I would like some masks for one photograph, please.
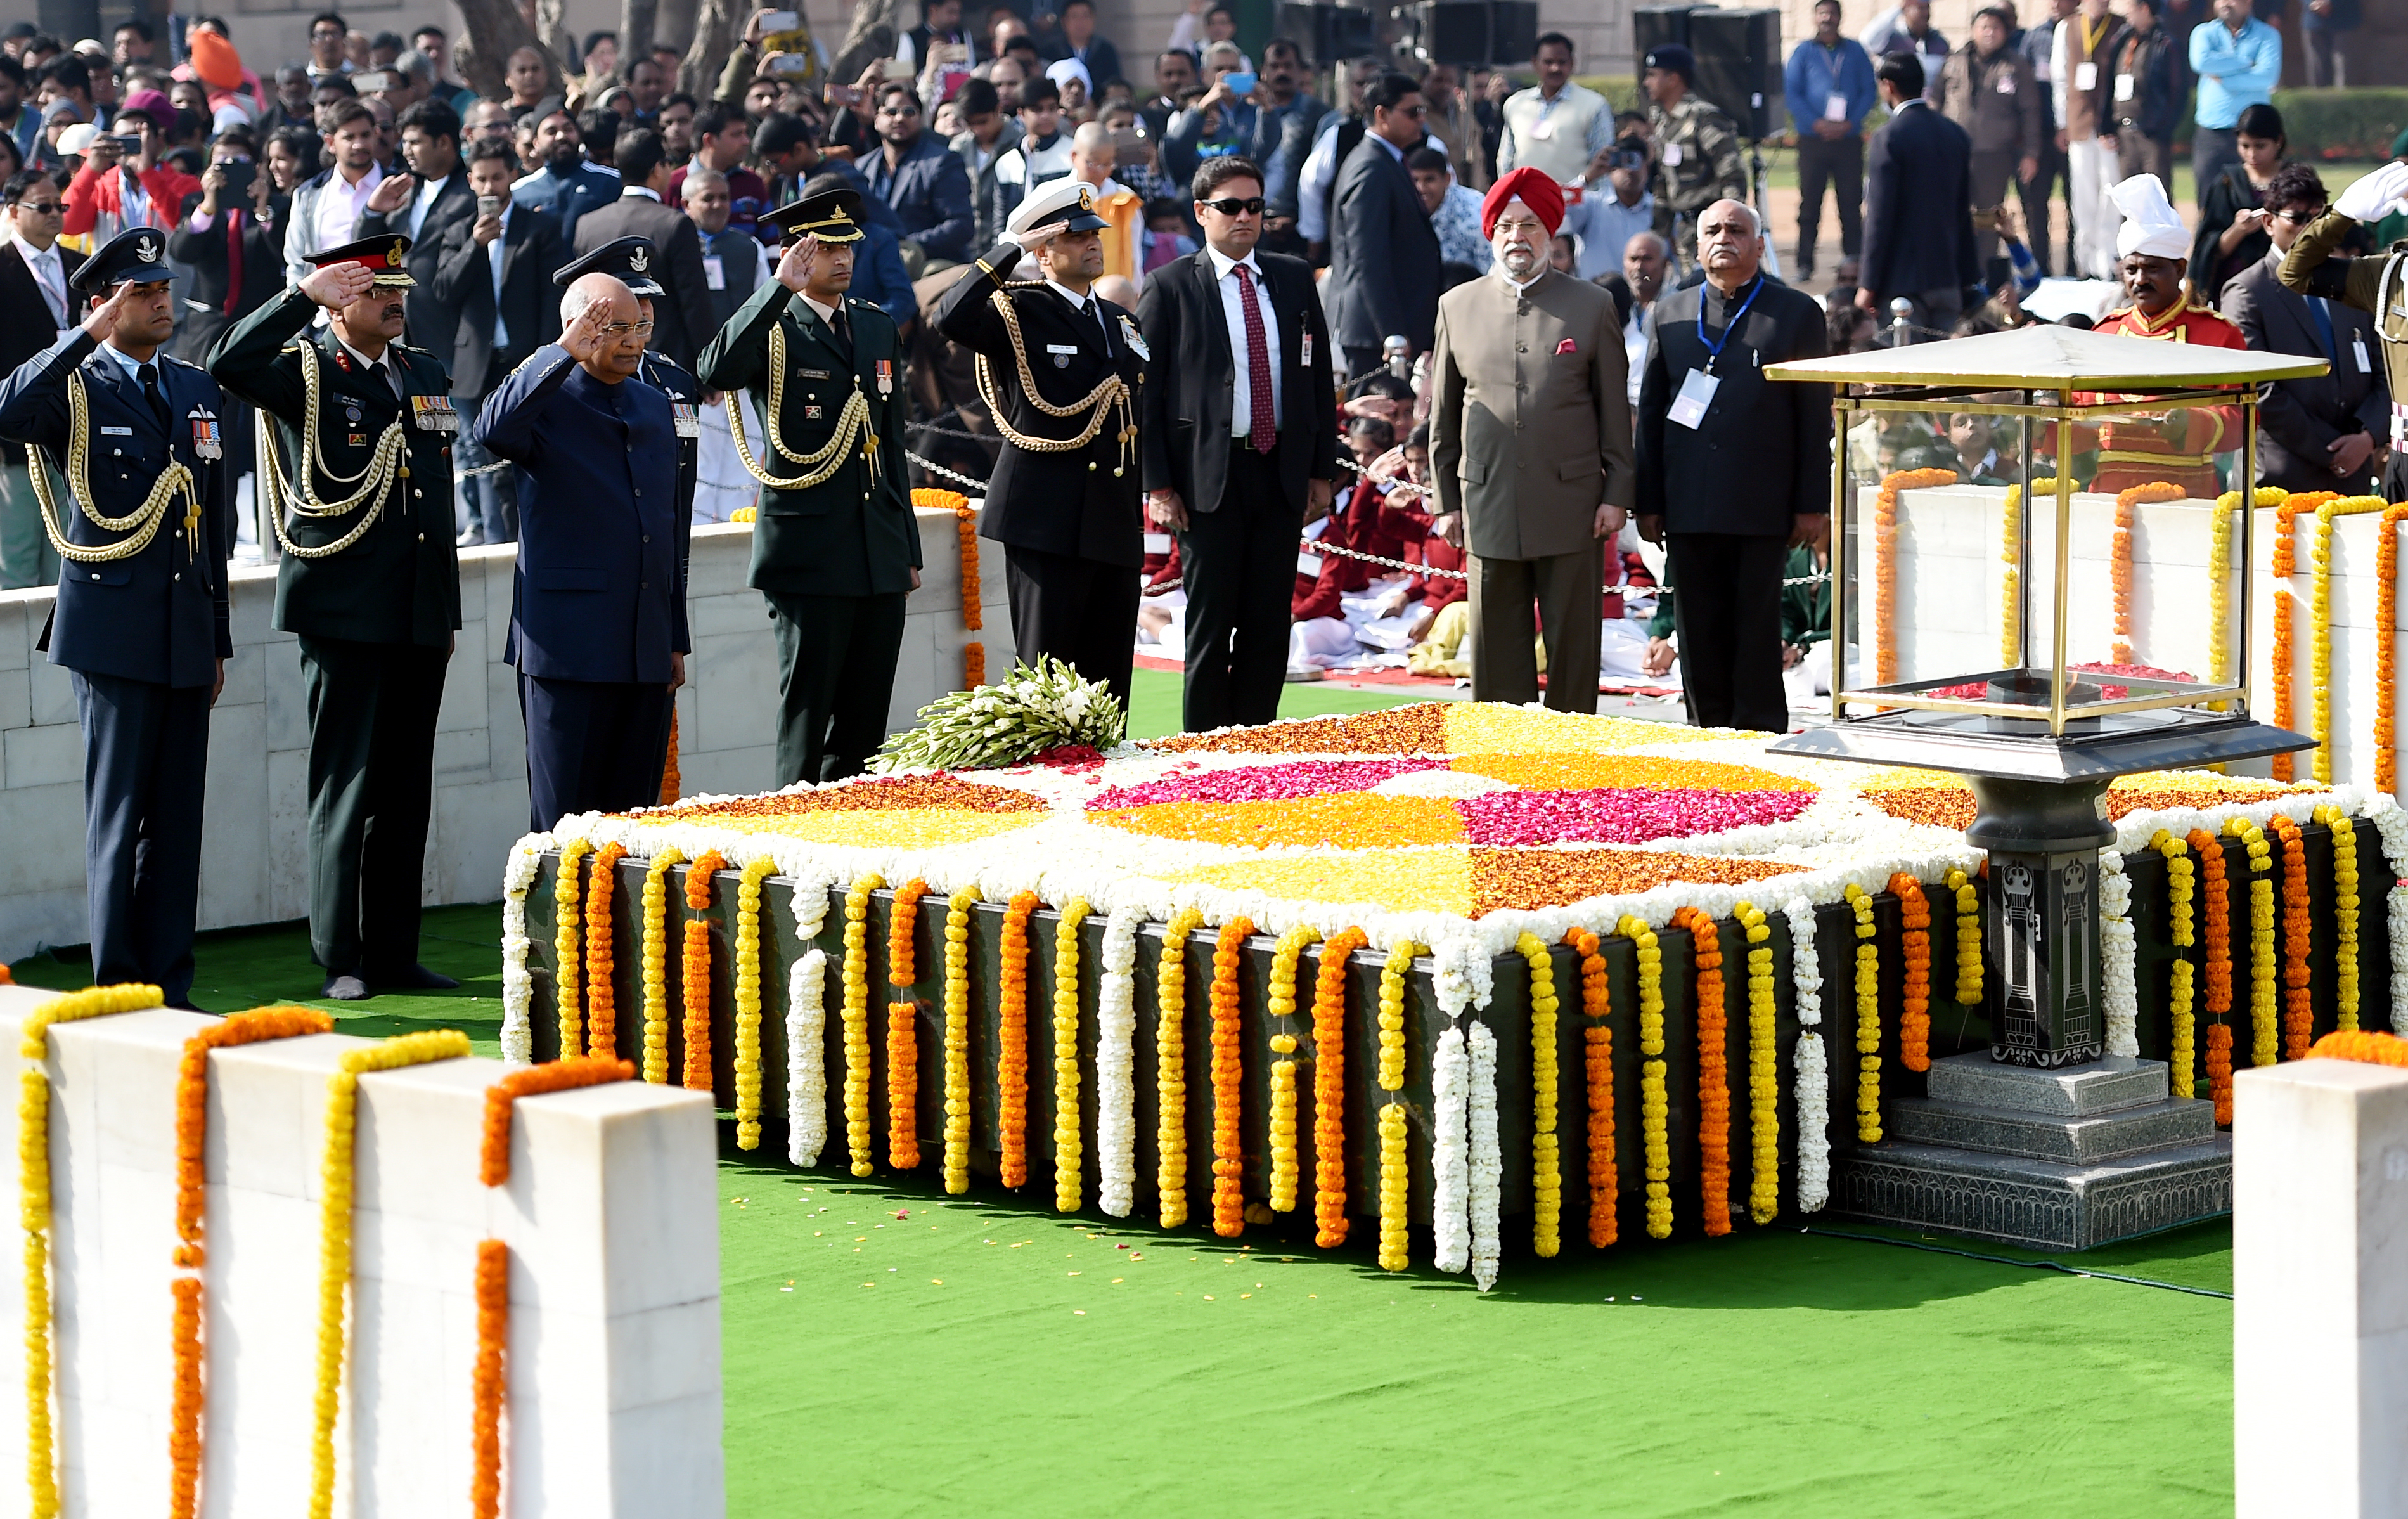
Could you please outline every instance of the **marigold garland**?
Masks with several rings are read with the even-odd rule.
[[[1897,572],[1895,549],[1898,500],[1901,492],[1954,484],[1959,477],[1952,469],[1933,468],[1893,472],[1883,477],[1877,491],[1873,521],[1878,549],[1873,593],[1875,683],[1887,684],[1898,680],[1898,653],[1895,627]]]
[[[710,1044],[711,947],[709,918],[698,916],[686,919],[683,927],[682,982],[683,1004],[681,1086],[689,1090],[714,1091]],[[729,863],[717,850],[707,851],[688,867],[683,886],[687,907],[698,915],[709,910],[714,873]]]
[[[1378,1087],[1392,1095],[1381,1109],[1378,1121],[1381,1164],[1377,1263],[1383,1271],[1401,1271],[1408,1266],[1409,1226],[1409,1177],[1406,1145],[1408,1130],[1404,1107],[1394,1096],[1404,1085],[1406,1059],[1403,1004],[1413,961],[1424,947],[1411,940],[1398,940],[1391,946],[1381,971],[1378,1006],[1379,1051],[1376,1077]]]
[[[1078,994],[1080,959],[1079,926],[1090,910],[1086,898],[1077,897],[1062,910],[1056,928],[1054,971],[1055,1202],[1057,1211],[1073,1212],[1081,1206],[1083,1147],[1081,1133]]]
[[[2023,485],[2019,482],[2008,485],[2002,505],[2000,552],[2002,569],[2000,665],[2007,668],[2018,667],[2024,663],[2020,592],[2023,537]],[[2044,494],[2054,496],[2057,482],[2054,478],[2042,478],[2030,481],[2034,499]]]
[[[999,1177],[1006,1188],[1019,1188],[1027,1181],[1027,1004],[1029,986],[1029,924],[1040,900],[1034,892],[1022,891],[1010,899],[998,943],[1001,972],[998,1004]]]
[[[1213,1230],[1222,1237],[1234,1238],[1243,1231],[1241,1100],[1242,1096],[1241,1008],[1237,974],[1246,941],[1254,931],[1252,920],[1240,914],[1225,924],[1217,935],[1211,998],[1211,1070],[1213,1092]]]
[[[777,868],[771,857],[763,854],[747,863],[740,873],[737,921],[734,985],[735,1019],[733,1069],[738,1149],[758,1149],[763,1129],[760,1117],[762,1081],[760,1034],[763,1010],[760,944],[763,881]],[[596,1053],[615,1053],[606,1048]]]
[[[975,632],[982,629],[982,615],[980,556],[978,545],[979,513],[962,493],[922,486],[911,491],[913,508],[950,512],[955,516],[962,618],[965,630]],[[965,689],[974,689],[985,683],[984,650],[982,642],[973,638],[964,643]]]
[[[1186,1100],[1184,1027],[1187,939],[1204,919],[1198,909],[1182,907],[1167,924],[1157,966],[1157,1197],[1160,1225],[1166,1229],[1181,1226],[1187,1221]]]
[[[2375,710],[2372,738],[2375,772],[2374,788],[2380,793],[2397,795],[2397,699],[2395,686],[2395,637],[2388,632],[2398,625],[2399,523],[2408,517],[2408,504],[2388,506],[2382,514],[2377,529],[2376,603],[2373,626],[2382,631],[2376,638]]]
[[[882,878],[871,871],[856,879],[848,890],[845,902],[842,1026],[845,1065],[843,1093],[851,1174],[867,1178],[873,1170],[870,1103],[871,1053],[867,1031],[868,1009],[867,924],[870,894],[883,885]]]
[[[2189,1099],[2195,1096],[2194,967],[2186,951],[2195,944],[2195,868],[2186,839],[2162,828],[2154,833],[2149,844],[2166,862],[2170,939],[2177,953],[2171,966],[2169,992],[2171,1083],[2173,1096]]]
[[[628,853],[622,844],[609,840],[595,852],[585,904],[584,983],[587,1053],[614,1053],[616,1035],[616,995],[613,915],[618,864]],[[564,1045],[563,1057],[578,1053]]]
[[[2232,1006],[2229,904],[2224,849],[2218,837],[2205,828],[2194,828],[2186,838],[2200,866],[2203,957],[2204,1011],[2212,1020],[2207,1032],[2205,1063],[2209,1077],[2209,1093],[2219,1125],[2231,1123],[2231,1032],[2227,1021]]]
[[[917,1113],[917,977],[914,937],[919,901],[930,889],[924,879],[914,877],[894,892],[888,925],[888,981],[891,990],[888,1007],[887,1047],[888,1160],[896,1169],[914,1169],[920,1162]]]
[[[1725,986],[1717,927],[1711,916],[1693,907],[1683,907],[1674,912],[1672,925],[1684,928],[1692,935],[1695,979],[1694,1020],[1698,1045],[1701,1177],[1704,1232],[1712,1238],[1730,1231],[1729,1100],[1727,1054],[1727,1036]]]
[[[311,1454],[310,1519],[330,1519],[336,1473],[335,1432],[347,1354],[346,1300],[351,1281],[356,1099],[359,1076],[471,1054],[467,1035],[456,1030],[431,1030],[397,1036],[341,1054],[336,1073],[329,1078],[322,1177],[321,1265]]]
[[[2281,841],[2284,848],[2282,902],[2284,968],[2283,1059],[2303,1059],[2312,1041],[2313,1006],[2309,960],[2312,935],[2304,841],[2297,823],[2279,813],[2271,820],[2271,830]]]
[[[682,786],[680,764],[680,724],[675,706],[672,702],[670,729],[657,801],[660,806],[671,806],[681,798]]]
[[[968,1064],[968,1035],[972,1014],[968,978],[971,913],[981,896],[976,887],[965,886],[950,896],[945,928],[944,1038],[944,1074],[945,1111],[943,1174],[946,1192],[957,1195],[968,1191],[971,1127],[971,1092]]]
[[[666,876],[671,867],[686,861],[681,850],[665,846],[649,861],[642,896],[643,1018],[642,1080],[653,1084],[666,1084],[668,1075],[668,1003],[666,988]]]
[[[1646,1231],[1652,1239],[1669,1238],[1673,1219],[1669,1183],[1670,1167],[1666,1071],[1660,945],[1656,932],[1641,918],[1626,914],[1619,920],[1615,933],[1631,940],[1635,948],[1640,1019],[1643,1165],[1646,1188]]]
[[[2336,1030],[2319,1038],[2309,1052],[2311,1057],[2341,1059],[2408,1068],[2408,1040],[2385,1032],[2358,1030]]]
[[[2111,541],[2111,579],[2114,594],[2114,634],[2111,643],[2111,661],[2117,664],[2133,664],[2132,624],[2133,531],[2137,504],[2184,499],[2185,489],[2168,482],[2150,482],[2128,488],[2117,494],[2114,504],[2113,536]]]
[[[636,1079],[637,1070],[633,1064],[614,1056],[573,1057],[557,1062],[511,1070],[486,1088],[481,1118],[479,1180],[487,1188],[505,1186],[510,1178],[510,1138],[513,1105],[519,1098]]]
[[[2279,1055],[2274,939],[2274,900],[2270,846],[2262,830],[2243,817],[2228,820],[2225,832],[2244,841],[2251,877],[2250,881],[2252,1065],[2264,1066],[2275,1063]]]
[[[1766,913],[1748,901],[1734,905],[1733,915],[1742,927],[1747,950],[1749,1020],[1749,1073],[1751,1140],[1750,1217],[1760,1225],[1771,1223],[1779,1211],[1779,1125],[1774,976],[1770,927]]]
[[[1849,884],[1844,896],[1856,918],[1855,997],[1857,1019],[1856,1048],[1860,1058],[1856,1103],[1858,1139],[1862,1143],[1877,1143],[1883,1137],[1880,1109],[1880,1040],[1878,997],[1878,961],[1871,897],[1860,886]]]
[[[583,1047],[580,982],[581,955],[579,943],[583,916],[580,905],[581,859],[594,846],[582,838],[563,839],[559,847],[560,863],[555,881],[554,998],[559,1047],[555,1058],[574,1054]]]
[[[1901,1010],[1901,1064],[1909,1070],[1922,1072],[1929,1068],[1929,903],[1920,881],[1909,872],[1896,872],[1890,878],[1885,888],[1899,900],[1902,920],[1901,953],[1903,978]]]
[[[20,1221],[23,1231],[23,1328],[28,1480],[34,1516],[53,1519],[60,1508],[59,1471],[55,1456],[51,1402],[53,1377],[53,1308],[50,1288],[50,1259],[52,1224],[49,1142],[48,1029],[51,1025],[162,1007],[165,994],[156,985],[127,983],[94,987],[39,1003],[27,1016],[21,1029],[21,1057],[33,1063],[21,1070],[20,1123]]]
[[[2272,635],[2270,660],[2273,700],[2272,723],[2277,727],[2294,727],[2294,623],[2293,595],[2287,582],[2297,574],[2293,523],[2297,513],[2313,510],[2339,495],[2333,492],[2314,492],[2292,495],[2273,505],[2275,533],[2270,559],[2270,575],[2276,583],[2272,590]],[[2286,782],[2295,780],[2293,756],[2287,752],[2270,757],[2272,778]]]
[[[2315,508],[2316,523],[2312,558],[2311,620],[2311,734],[2317,741],[2312,755],[2312,773],[2317,781],[2329,784],[2332,780],[2331,610],[2331,527],[2337,517],[2386,511],[2386,504],[2381,496],[2357,496],[2324,500]],[[2389,623],[2377,623],[2386,635],[2376,640],[2380,646],[2392,642]]]
[[[1559,1147],[1556,1133],[1559,1093],[1556,1023],[1559,1002],[1555,992],[1552,949],[1536,935],[1526,930],[1518,938],[1515,949],[1528,966],[1528,996],[1533,1101],[1532,1128],[1533,1248],[1541,1258],[1555,1256],[1560,1249],[1561,1184]]]
[[[1269,1126],[1270,1172],[1268,1207],[1276,1213],[1295,1211],[1300,1182],[1296,1060],[1283,1058],[1272,1062]],[[1275,947],[1266,997],[1268,1019],[1271,1024],[1270,1049],[1284,1057],[1297,1052],[1297,1042],[1290,1023],[1296,1013],[1297,966],[1302,949],[1321,937],[1311,924],[1297,924],[1283,933]]]
[[[1980,890],[1961,868],[1950,868],[1942,883],[1953,896],[1956,917],[1956,979],[1955,998],[1962,1006],[1977,1007],[1983,1004],[1984,991]]]
[[[2360,999],[2358,953],[2360,902],[2355,824],[2340,807],[2328,804],[2313,810],[2312,821],[2324,824],[2330,830],[2334,890],[2336,1029],[2350,1033],[2358,1029]]]
[[[1611,1029],[1606,1023],[1611,1011],[1609,969],[1597,934],[1576,927],[1567,934],[1566,941],[1581,957],[1587,1119],[1588,1236],[1593,1248],[1607,1248],[1617,1241],[1618,1176],[1616,1167]]]
[[[1316,1245],[1328,1250],[1343,1243],[1348,1232],[1344,1111],[1344,1019],[1349,961],[1369,940],[1363,929],[1350,925],[1328,938],[1320,953],[1312,1010]]]

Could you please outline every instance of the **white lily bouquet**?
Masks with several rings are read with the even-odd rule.
[[[914,769],[975,769],[1010,766],[1058,747],[1082,745],[1103,751],[1120,743],[1125,734],[1125,712],[1104,682],[1083,680],[1068,664],[1042,655],[1034,666],[1016,665],[999,683],[948,694],[919,711],[917,724],[908,731],[890,736],[872,767],[887,773]]]

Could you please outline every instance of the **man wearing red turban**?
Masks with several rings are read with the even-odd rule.
[[[1469,552],[1473,696],[1478,700],[1529,702],[1540,696],[1533,635],[1542,628],[1548,653],[1546,704],[1561,711],[1594,711],[1600,653],[1602,542],[1619,534],[1636,488],[1621,321],[1603,288],[1552,271],[1546,251],[1565,215],[1562,190],[1539,169],[1522,166],[1499,179],[1484,199],[1483,222],[1494,261],[1488,275],[1447,292],[1440,299],[1432,354],[1431,466],[1442,513],[1432,526]]]

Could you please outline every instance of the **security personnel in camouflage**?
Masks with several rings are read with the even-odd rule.
[[[227,392],[257,408],[273,437],[260,451],[261,483],[282,550],[274,626],[297,635],[310,719],[309,796],[310,930],[313,957],[327,971],[326,996],[351,1001],[382,991],[449,988],[458,983],[418,964],[421,882],[429,821],[437,714],[462,609],[452,521],[452,445],[458,428],[446,365],[429,353],[400,345],[409,239],[388,235],[310,254],[314,273],[225,332],[209,355],[208,369]],[[316,333],[305,333],[322,308],[329,319]]]
[[[1655,48],[1645,56],[1642,84],[1650,101],[1648,117],[1655,146],[1656,230],[1675,246],[1684,266],[1696,264],[1698,222],[1706,208],[1721,199],[1747,200],[1747,181],[1741,158],[1739,131],[1729,114],[1692,92],[1697,63],[1689,48],[1675,44]]]
[[[2300,231],[2278,268],[2280,283],[2302,295],[2337,299],[2373,316],[2389,397],[2391,416],[2387,448],[2381,483],[2386,500],[2408,500],[2408,241],[2396,242],[2383,255],[2334,261],[2332,254],[2358,224],[2372,225],[2408,199],[2408,163],[2393,162],[2346,187],[2328,211]],[[2341,354],[2338,364],[2359,363],[2358,354]]]

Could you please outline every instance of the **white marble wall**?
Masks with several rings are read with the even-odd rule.
[[[308,720],[295,638],[271,630],[275,571],[238,569],[233,579],[234,658],[212,722],[200,926],[210,929],[299,919],[308,913],[306,862]],[[50,613],[52,591],[0,592],[0,963],[50,945],[86,943],[80,737],[69,677],[33,648]],[[504,662],[515,550],[502,546],[461,552],[463,625],[446,685],[437,740],[435,808],[421,898],[429,905],[496,900],[508,846],[528,827],[523,732],[512,668]],[[752,531],[733,523],[695,530],[691,566],[689,685],[678,695],[681,775],[687,792],[752,793],[772,786],[778,660],[763,597],[745,584]],[[906,726],[919,708],[959,684],[964,642],[956,522],[951,514],[921,511],[924,586],[911,596],[889,724]],[[985,543],[981,557],[988,669],[1000,673],[1012,658],[1000,546]]]
[[[364,1518],[466,1512],[470,1473],[477,1241],[498,1237],[511,1251],[504,1512],[615,1516],[724,1512],[713,1125],[706,1096],[632,1082],[522,1100],[513,1118],[510,1181],[489,1190],[478,1175],[485,1090],[503,1071],[497,1061],[458,1058],[359,1081],[350,1369],[337,1440],[337,1512]],[[53,1026],[48,1035],[58,1435],[66,1516],[164,1512],[168,1477],[177,1065],[183,1041],[217,1019],[163,1009]],[[332,1034],[224,1050],[210,1056],[208,1149],[203,1513],[210,1518],[307,1512],[327,1081],[342,1053],[370,1041]],[[22,1255],[0,1260],[0,1335],[22,1344]],[[0,1044],[16,1050],[23,1018],[47,994],[0,986]],[[24,1494],[25,1440],[0,1441],[0,1490]],[[25,1383],[0,1377],[0,1427],[23,1429]],[[14,1103],[3,1123],[15,1152]]]
[[[2350,1061],[2313,1060],[2238,1072],[2235,1079],[2234,1222],[2235,1509],[2240,1518],[2402,1519],[2408,1512],[2408,1071]]]

